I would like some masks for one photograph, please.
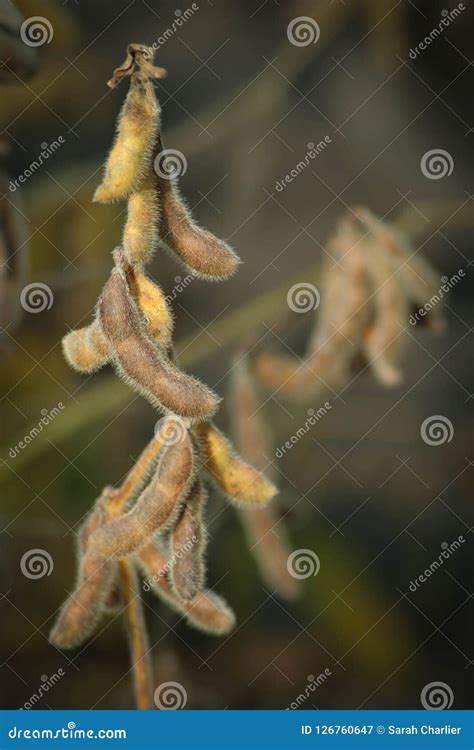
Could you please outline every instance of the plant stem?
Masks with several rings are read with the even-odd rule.
[[[150,649],[144,619],[136,572],[132,561],[123,558],[119,563],[125,609],[126,626],[128,631],[137,709],[150,710],[154,709],[152,671],[150,656]]]

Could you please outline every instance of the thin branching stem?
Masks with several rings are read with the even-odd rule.
[[[153,698],[153,692],[152,669],[150,657],[150,649],[144,619],[141,599],[138,588],[138,581],[135,569],[131,561],[124,558],[119,564],[125,610],[126,628],[128,633],[130,646],[130,653],[133,673],[136,702],[137,708],[141,710],[150,710],[154,709]]]

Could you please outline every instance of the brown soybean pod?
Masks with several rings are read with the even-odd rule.
[[[111,521],[100,528],[91,536],[90,545],[93,551],[106,557],[120,558],[128,556],[147,542],[155,533],[167,529],[175,520],[192,482],[195,469],[194,460],[194,448],[190,437],[187,433],[176,444],[165,446],[151,482],[143,491],[132,508],[122,516]]]
[[[201,420],[210,417],[216,410],[220,399],[206,386],[193,377],[182,372],[170,362],[166,353],[146,335],[135,304],[130,294],[124,273],[115,268],[105,286],[99,304],[99,313],[101,325],[113,351],[113,360],[119,374],[154,405],[165,411],[186,418]]]
[[[235,272],[240,262],[239,258],[225,242],[197,225],[180,195],[176,180],[160,176],[160,155],[165,153],[159,136],[155,160],[155,171],[157,175],[160,207],[159,234],[161,243],[176,255],[189,270],[194,271],[202,277],[209,280],[220,280],[228,278]]]
[[[204,632],[214,635],[225,635],[235,626],[235,616],[222,597],[209,590],[200,591],[189,601],[184,601],[179,598],[171,587],[168,576],[168,572],[171,565],[162,554],[155,544],[149,543],[139,550],[136,559],[146,578],[144,588],[151,589],[171,608],[185,617],[189,624]]]
[[[171,583],[178,597],[186,601],[191,600],[202,587],[205,576],[205,569],[204,554],[207,540],[203,517],[204,508],[207,498],[207,494],[201,480],[197,477],[181,508],[178,519],[170,534],[171,557],[172,563],[170,574]]]
[[[86,520],[80,532],[78,551],[79,571],[77,583],[74,591],[66,601],[50,634],[50,640],[59,648],[73,648],[84,642],[94,630],[100,618],[116,577],[117,569],[116,564],[113,560],[108,560],[88,548],[90,536],[104,523],[105,518],[102,506],[97,506]]]

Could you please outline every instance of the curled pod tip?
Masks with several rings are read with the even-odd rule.
[[[143,589],[151,590],[171,608],[175,611],[183,615],[188,623],[202,632],[217,636],[225,635],[232,630],[235,625],[235,615],[222,597],[209,590],[200,591],[189,601],[184,601],[177,596],[173,590],[169,581],[169,572],[171,563],[158,548],[155,543],[149,543],[137,553],[136,560],[144,575]]]
[[[106,364],[110,361],[111,352],[108,344],[99,322],[95,320],[89,326],[74,330],[62,338],[62,346],[65,359],[72,368],[81,373],[88,374],[96,371]]]
[[[229,440],[212,423],[204,422],[196,426],[196,433],[199,438],[204,458],[204,468],[209,475],[231,499],[244,503],[268,503],[277,493],[277,487],[259,471],[245,461],[239,456]]]
[[[160,242],[173,254],[178,257],[187,269],[205,280],[218,281],[227,279],[235,273],[241,261],[229,245],[198,225],[185,205],[173,180],[168,180],[161,178],[159,181],[161,214],[159,229]]]

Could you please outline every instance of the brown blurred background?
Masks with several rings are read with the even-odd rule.
[[[466,276],[446,297],[447,332],[434,339],[409,326],[404,383],[390,391],[379,386],[369,372],[355,379],[307,436],[275,464],[281,487],[280,501],[293,549],[314,549],[322,563],[319,574],[304,581],[301,601],[286,604],[261,582],[234,509],[214,495],[209,506],[209,580],[237,611],[236,632],[219,641],[193,631],[150,595],[145,598],[157,684],[173,679],[186,687],[189,708],[286,708],[306,689],[309,675],[332,672],[301,706],[305,708],[419,708],[422,688],[430,682],[446,682],[454,696],[453,708],[467,708],[472,689],[472,618],[471,476],[469,327],[472,317],[469,291],[473,237],[469,230],[472,77],[469,60],[474,18],[468,7],[415,59],[409,54],[455,5],[431,0],[363,0],[202,2],[159,48],[156,63],[168,68],[169,78],[158,82],[166,146],[181,150],[188,162],[180,187],[199,222],[231,243],[244,262],[235,278],[217,286],[194,281],[176,296],[176,338],[189,343],[190,368],[225,397],[234,346],[227,346],[226,317],[273,289],[305,275],[323,256],[324,244],[340,216],[356,202],[407,228],[441,277],[464,269]],[[48,629],[75,577],[75,529],[104,484],[119,482],[150,436],[158,415],[106,370],[89,379],[72,373],[62,358],[60,339],[69,329],[86,323],[111,264],[110,254],[121,234],[125,206],[91,204],[126,86],[110,91],[105,84],[131,41],[153,44],[188,7],[162,2],[80,0],[64,3],[17,2],[25,19],[38,14],[50,21],[54,37],[37,49],[38,67],[34,76],[1,84],[0,129],[10,148],[2,163],[11,180],[22,175],[46,144],[63,139],[61,146],[21,187],[29,246],[27,283],[40,282],[52,289],[53,305],[39,313],[24,313],[17,327],[6,332],[2,346],[0,566],[0,706],[18,709],[60,668],[66,673],[36,707],[69,708],[132,708],[126,639],[120,619],[105,620],[98,636],[78,652],[60,653],[47,642]],[[271,398],[264,407],[278,446],[304,422],[305,412]],[[433,414],[449,418],[455,432],[450,442],[430,447],[420,436],[421,423]],[[429,149],[447,150],[455,166],[449,177],[428,179],[419,162]],[[47,551],[53,562],[51,574],[34,581],[21,574],[22,555],[37,548]],[[288,41],[287,25],[301,15],[318,22],[317,42],[300,47]],[[149,271],[170,293],[186,272],[160,252]],[[408,585],[460,534],[466,541],[416,593]],[[325,135],[332,139],[323,152],[281,192],[275,186]],[[31,443],[12,456],[11,451],[43,416],[61,403],[65,407]],[[253,321],[255,332],[274,343],[275,308],[271,305]],[[291,316],[291,345],[301,349],[313,315]],[[228,430],[225,401],[216,422]]]

